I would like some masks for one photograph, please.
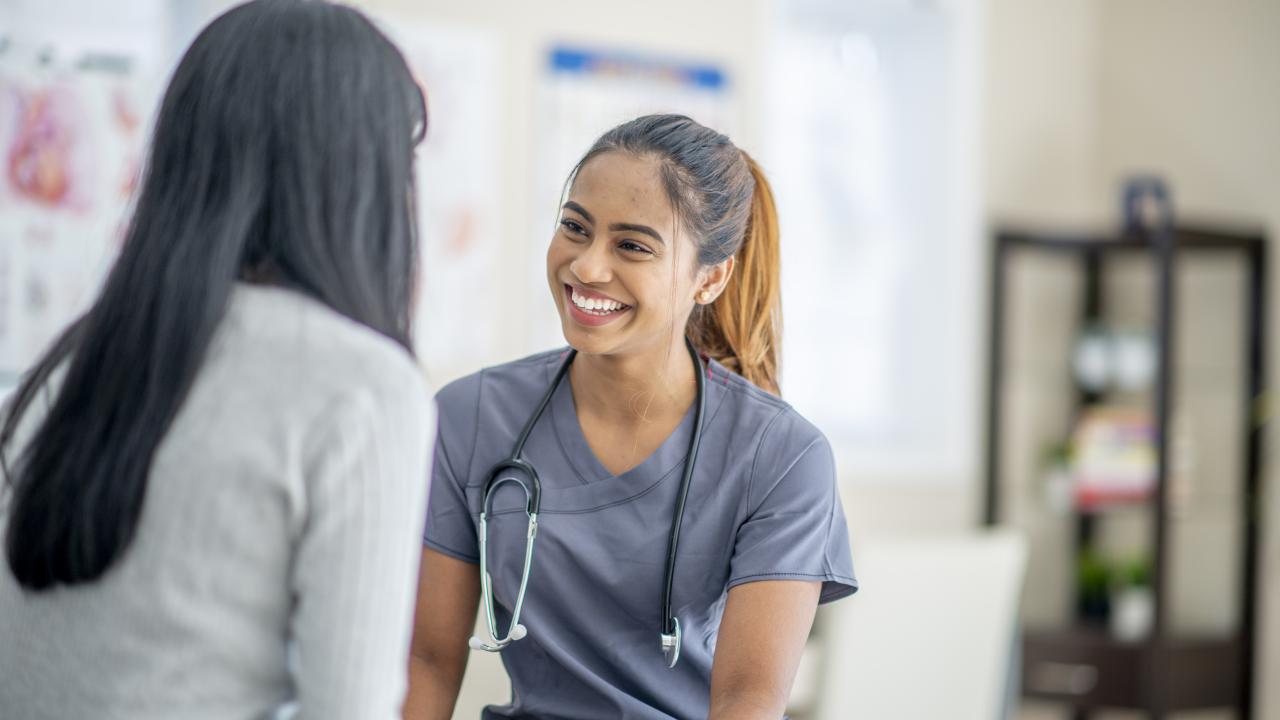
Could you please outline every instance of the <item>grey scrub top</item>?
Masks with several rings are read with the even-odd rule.
[[[543,490],[533,563],[522,618],[529,635],[500,652],[514,691],[509,704],[486,708],[483,718],[654,719],[707,717],[715,640],[730,588],[747,582],[776,579],[822,581],[821,603],[843,598],[856,591],[846,523],[838,497],[832,452],[823,434],[785,403],[713,361],[707,363],[706,404],[702,442],[690,487],[676,564],[672,607],[683,629],[683,648],[676,668],[666,667],[659,640],[668,535],[694,420],[692,407],[673,434],[639,466],[615,477],[594,457],[578,422],[570,383],[565,378],[530,436],[523,455],[538,470]],[[479,372],[450,384],[438,393],[439,428],[424,545],[465,562],[479,562],[477,528],[483,485],[491,468],[507,456],[567,352],[559,349]],[[526,532],[525,497],[519,487],[508,482],[495,492],[489,530],[489,568],[493,578],[500,632],[506,633],[522,570]]]

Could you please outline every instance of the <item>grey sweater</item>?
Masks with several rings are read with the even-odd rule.
[[[239,285],[192,390],[156,454],[135,541],[98,582],[30,595],[16,585],[6,562],[0,562],[0,716],[3,720],[101,718],[245,719],[292,715],[303,718],[397,719],[406,685],[407,658],[435,415],[425,383],[411,358],[395,343],[303,296],[281,289]],[[28,413],[8,457],[19,451],[47,407],[49,392]],[[0,534],[6,527],[10,500],[6,482],[0,489]]]

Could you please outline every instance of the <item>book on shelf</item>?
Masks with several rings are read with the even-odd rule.
[[[1150,412],[1143,409],[1119,406],[1099,405],[1084,410],[1072,434],[1070,464],[1074,500],[1077,510],[1094,511],[1113,506],[1145,502],[1154,494],[1157,469],[1154,423]]]

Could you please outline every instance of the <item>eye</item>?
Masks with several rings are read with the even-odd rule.
[[[585,228],[573,219],[565,218],[561,220],[560,225],[573,235],[585,236],[586,232]]]
[[[654,253],[646,247],[629,240],[624,240],[619,243],[618,247],[628,252],[638,254],[651,255]]]

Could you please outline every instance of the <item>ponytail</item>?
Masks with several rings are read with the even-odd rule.
[[[690,321],[689,335],[697,349],[765,390],[778,394],[781,346],[780,240],[775,202],[768,182],[758,163],[746,153],[742,152],[754,183],[750,204],[750,215],[743,242],[738,252],[734,271],[720,296],[711,305],[699,307]]]

